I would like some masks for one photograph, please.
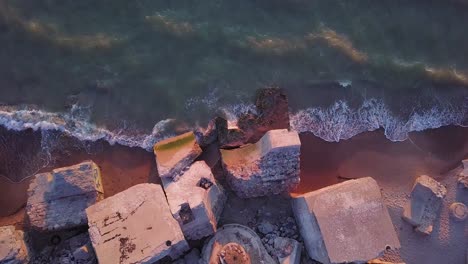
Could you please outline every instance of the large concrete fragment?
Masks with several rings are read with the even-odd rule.
[[[30,225],[34,230],[39,232],[62,231],[71,229],[87,225],[87,220],[85,210],[87,207],[102,199],[103,195],[103,189],[101,181],[100,172],[98,167],[93,161],[86,161],[82,163],[68,167],[56,169],[48,173],[37,174],[31,183],[28,190],[28,197],[26,211]]]
[[[186,167],[187,167],[203,152],[197,142],[195,134],[192,132],[187,132],[187,133],[161,141],[154,145],[154,153],[156,157],[156,161],[159,175],[162,178],[170,178],[176,181]]]
[[[253,230],[245,226],[234,224],[228,224],[221,227],[209,241],[203,246],[202,259],[201,263],[215,264],[222,263],[262,264],[272,264],[276,263],[267,252],[260,239]]]
[[[129,263],[152,263],[167,256],[175,259],[188,249],[188,245],[184,238],[179,225],[170,212],[165,196],[161,187],[155,184],[139,184],[93,205],[86,209],[88,220],[90,237],[100,264]]]
[[[216,231],[216,226],[223,209],[226,200],[226,196],[222,187],[218,185],[208,165],[203,161],[197,161],[175,182],[169,178],[162,178],[162,181],[171,211],[174,217],[179,223],[186,238],[190,240],[197,240],[210,235]]]
[[[28,263],[29,259],[29,255],[28,248],[25,242],[24,235],[23,231],[17,231],[14,226],[5,226],[0,228],[0,263],[11,264],[19,264]]]
[[[240,148],[229,150],[221,150],[223,164],[226,174],[226,178],[232,189],[239,197],[244,198],[272,195],[291,191],[299,184],[300,178],[300,148],[301,144],[297,133],[284,129],[268,131],[257,143],[246,145]]]
[[[403,218],[405,220],[416,228],[416,231],[426,234],[431,234],[433,227],[433,221],[437,218],[442,202],[442,200],[445,196],[447,192],[446,188],[438,182],[426,175],[422,175],[416,179],[415,183],[412,190],[410,199],[404,207]]]
[[[376,181],[369,177],[356,180],[351,180],[315,191],[293,198],[292,203],[293,211],[308,253],[310,257],[323,263],[364,262],[380,256],[385,249],[401,247],[387,209],[383,202],[379,187]]]

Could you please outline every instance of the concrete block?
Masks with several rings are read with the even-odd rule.
[[[23,231],[17,231],[14,226],[4,226],[0,228],[0,263],[13,264],[19,264],[28,263],[29,259],[29,253],[28,248],[25,242],[24,235]]]
[[[310,257],[323,263],[364,262],[377,257],[381,255],[383,251],[389,248],[399,248],[400,244],[386,207],[383,202],[379,187],[376,181],[369,177],[356,180],[351,180],[302,195],[292,199],[293,211],[308,253]]]
[[[165,196],[161,187],[155,184],[139,184],[93,205],[86,209],[88,220],[90,237],[98,260],[100,264],[129,263],[152,263],[167,256],[175,259],[188,249],[188,245],[176,220],[171,215]]]
[[[31,183],[28,190],[28,197],[26,211],[31,228],[39,232],[62,231],[71,229],[82,226],[86,226],[87,222],[85,211],[86,208],[103,198],[103,189],[101,181],[100,172],[98,167],[93,161],[86,161],[82,163],[68,167],[56,169],[49,173],[45,173],[37,174]]]
[[[174,217],[179,223],[186,238],[190,240],[197,240],[210,235],[214,233],[225,202],[227,198],[222,187],[216,181],[208,165],[203,161],[197,161],[191,165],[189,169],[181,175],[176,183],[171,178],[161,178],[171,211]]]
[[[187,133],[161,141],[154,145],[154,153],[156,157],[156,161],[159,175],[162,178],[170,178],[177,181],[182,172],[203,152],[197,142],[195,134],[192,132],[187,132]]]
[[[425,234],[431,234],[433,227],[433,222],[437,217],[442,204],[442,200],[445,196],[447,192],[446,188],[438,182],[426,175],[422,175],[416,179],[415,183],[412,190],[410,199],[404,207],[403,219],[415,227],[416,231]]]
[[[229,150],[221,150],[223,164],[226,174],[226,179],[235,193],[242,198],[247,198],[278,194],[291,191],[299,184],[300,178],[300,148],[301,144],[297,133],[284,129],[268,131],[257,143],[246,145],[240,148]]]

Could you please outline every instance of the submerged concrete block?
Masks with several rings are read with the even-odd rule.
[[[88,220],[90,237],[100,264],[129,263],[152,263],[167,256],[175,259],[188,249],[188,245],[184,238],[179,225],[170,212],[165,196],[161,187],[155,184],[139,184],[93,205],[86,209]]]
[[[21,231],[17,231],[14,226],[4,226],[0,228],[0,263],[13,264],[19,264],[28,263],[29,259],[29,251],[24,239],[24,233]]]
[[[257,143],[246,145],[240,148],[229,150],[221,150],[223,165],[226,172],[226,178],[232,189],[239,197],[244,198],[272,195],[291,191],[299,184],[300,178],[300,148],[301,144],[297,133],[284,129],[268,131]]]
[[[103,195],[103,189],[101,181],[100,172],[98,167],[93,161],[86,161],[79,164],[67,167],[56,169],[49,173],[45,173],[37,174],[31,183],[28,190],[28,197],[26,211],[31,228],[40,232],[49,231],[63,231],[86,225],[87,221],[85,210],[87,207],[102,199]]]
[[[192,132],[187,132],[187,133],[161,141],[154,145],[154,153],[156,157],[156,161],[159,175],[162,178],[171,178],[176,181],[185,168],[189,166],[202,152],[201,148],[197,142],[195,134]]]
[[[350,180],[299,196],[292,199],[293,211],[308,253],[310,257],[323,263],[364,262],[377,257],[387,248],[399,248],[400,244],[392,223],[387,209],[383,202],[379,186],[374,179],[368,177],[355,180]]]
[[[433,227],[433,222],[437,217],[442,204],[442,200],[445,196],[447,192],[446,188],[438,182],[426,175],[422,175],[416,179],[415,183],[412,190],[410,199],[404,207],[403,218],[405,220],[416,228],[416,231],[426,234],[431,234]]]
[[[216,230],[217,223],[222,212],[226,198],[223,188],[217,184],[209,166],[203,161],[198,161],[191,165],[189,169],[180,176],[178,181],[176,182],[169,178],[162,178],[162,181],[171,211],[174,217],[179,223],[186,238],[192,240],[197,240],[213,234]]]

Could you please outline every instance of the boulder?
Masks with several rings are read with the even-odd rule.
[[[228,224],[221,227],[209,241],[204,245],[202,253],[202,259],[201,263],[215,264],[220,263],[266,264],[272,264],[276,263],[266,251],[260,239],[253,230],[245,226],[234,224]]]
[[[351,180],[301,195],[292,199],[293,211],[308,253],[311,258],[325,264],[334,263],[364,262],[378,257],[387,249],[401,247],[387,209],[383,202],[379,186],[374,179],[367,177],[355,180]]]
[[[37,174],[30,184],[28,191],[28,198],[26,207],[26,211],[30,227],[35,231],[44,232],[61,231],[73,229],[82,226],[86,226],[87,222],[85,211],[86,208],[103,198],[103,189],[101,181],[100,172],[98,167],[93,161],[86,161],[79,164],[67,167],[56,169],[48,173]]]
[[[14,226],[4,226],[0,228],[0,263],[11,264],[18,264],[29,263],[29,251],[24,238],[24,232],[16,230]]]
[[[172,178],[175,182],[182,173],[202,152],[202,150],[197,142],[195,134],[192,132],[188,132],[178,136],[166,139],[155,144],[153,149],[156,157],[156,161],[159,175],[162,178]]]
[[[431,234],[433,227],[433,222],[437,217],[442,204],[442,200],[445,196],[447,192],[446,188],[438,182],[426,175],[423,175],[417,178],[413,187],[410,200],[404,205],[403,219],[415,227],[415,230],[424,234]]]
[[[227,150],[221,150],[222,159],[227,181],[233,190],[239,197],[244,198],[272,195],[288,192],[292,190],[299,184],[300,178],[300,148],[301,144],[297,133],[284,129],[279,130],[272,130],[268,132],[256,144],[249,144],[237,149]]]
[[[88,220],[90,237],[99,262],[103,264],[126,263],[152,263],[168,256],[175,259],[189,249],[178,223],[171,215],[163,190],[158,184],[139,184],[93,205],[86,209]]]
[[[189,169],[182,174],[176,182],[169,178],[162,178],[162,182],[173,217],[178,221],[186,238],[190,240],[197,240],[213,234],[216,230],[217,224],[227,198],[222,187],[216,181],[208,165],[203,161],[197,161],[191,165]]]

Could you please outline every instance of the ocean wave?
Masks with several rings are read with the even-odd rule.
[[[419,111],[415,110],[406,118],[400,117],[392,112],[385,104],[382,100],[373,98],[364,101],[360,107],[356,109],[351,108],[347,102],[341,100],[336,102],[331,106],[326,108],[316,107],[298,111],[290,115],[291,128],[299,132],[311,132],[315,135],[327,141],[334,142],[348,139],[363,132],[376,130],[380,128],[384,129],[386,137],[392,141],[403,141],[407,139],[410,132],[419,131],[436,128],[449,125],[468,126],[468,99],[463,106],[443,105],[438,105],[426,110]]]

